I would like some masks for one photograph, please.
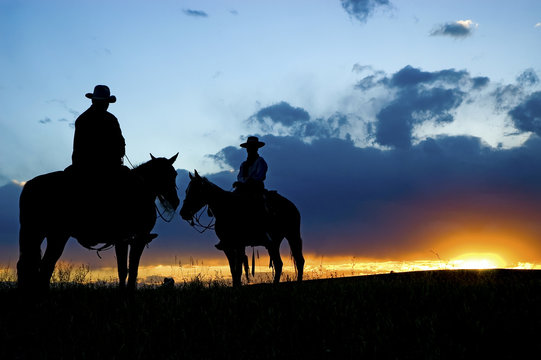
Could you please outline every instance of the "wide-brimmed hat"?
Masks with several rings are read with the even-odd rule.
[[[254,146],[255,147],[260,148],[264,146],[266,144],[263,142],[259,141],[258,137],[252,136],[250,136],[246,139],[248,140],[244,143],[240,144],[241,147],[245,148]]]
[[[110,103],[112,103],[116,102],[116,97],[110,95],[110,90],[107,86],[103,85],[96,85],[93,93],[87,93],[85,96],[90,99],[99,100],[106,100]]]

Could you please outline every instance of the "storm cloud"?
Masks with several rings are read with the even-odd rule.
[[[541,135],[541,92],[535,92],[528,97],[525,101],[509,111],[509,115],[512,119],[517,129],[527,132],[532,132],[538,135]]]
[[[428,121],[438,124],[451,123],[454,119],[454,112],[465,100],[470,92],[484,88],[490,81],[485,77],[476,77],[472,78],[468,72],[464,70],[447,69],[439,71],[429,72],[408,65],[390,76],[385,75],[380,72],[366,76],[355,85],[357,89],[365,92],[378,87],[385,94],[390,94],[388,98],[383,101],[384,105],[376,115],[376,120],[374,128],[374,140],[380,145],[398,148],[407,148],[411,146],[413,139],[412,135],[415,127]]]
[[[483,236],[502,234],[522,234],[521,242],[515,251],[522,261],[540,261],[541,253],[537,239],[541,237],[541,225],[538,220],[541,214],[541,152],[541,92],[532,90],[538,85],[536,72],[527,71],[518,76],[515,84],[492,84],[488,77],[472,77],[467,71],[451,69],[427,72],[409,65],[390,75],[365,66],[361,72],[372,71],[354,86],[353,93],[360,97],[377,97],[372,119],[363,113],[346,112],[339,109],[327,116],[315,116],[302,107],[283,100],[262,108],[244,120],[255,130],[240,137],[239,142],[208,156],[222,167],[223,171],[205,175],[212,181],[226,190],[230,190],[247,152],[238,146],[247,135],[256,135],[267,144],[259,151],[269,165],[265,187],[278,191],[296,204],[302,216],[302,230],[305,253],[321,255],[342,255],[383,259],[430,258],[435,250],[443,257],[450,257],[442,237],[453,233],[460,239],[464,231],[473,235],[468,244],[471,249],[484,249]],[[455,121],[455,111],[466,102],[474,100],[481,92],[495,103],[503,93],[510,104],[504,114],[519,133],[530,133],[529,139],[519,146],[508,148],[492,147],[478,137],[465,135],[433,135],[415,138],[414,128],[424,123],[447,124]],[[151,245],[152,259],[170,259],[171,254],[217,254],[212,245],[218,240],[211,231],[200,235],[177,215],[170,224],[159,220],[154,231],[161,235]],[[182,199],[189,180],[188,171],[181,168],[177,181]],[[360,144],[352,132],[363,125],[372,142]],[[16,219],[13,215],[4,229],[12,229],[10,251],[15,251]],[[89,254],[77,247],[66,250],[73,260],[78,258],[74,254]],[[16,203],[11,195],[11,202],[0,208],[9,209],[9,214],[16,214]],[[514,244],[490,238],[494,244],[505,250]],[[10,193],[21,191],[11,185]],[[499,92],[493,91],[493,87],[507,90]],[[212,220],[203,216],[202,223]]]
[[[523,147],[507,150],[491,148],[475,137],[463,136],[429,138],[407,149],[383,150],[372,148],[359,148],[346,139],[322,138],[308,143],[297,137],[265,135],[261,139],[268,144],[260,152],[270,165],[266,184],[269,189],[275,189],[296,203],[302,214],[306,250],[310,252],[333,254],[351,253],[360,256],[396,256],[409,250],[429,253],[430,245],[420,240],[430,228],[435,234],[437,226],[463,227],[462,217],[483,217],[484,226],[489,226],[507,211],[516,211],[514,202],[507,201],[516,197],[517,189],[532,199],[541,200],[541,169],[532,165],[541,160],[541,139],[533,136]],[[232,147],[223,150],[218,158],[235,169],[246,154],[242,149]],[[541,228],[536,224],[535,215],[531,213],[523,217],[524,222],[532,226],[541,234]],[[220,182],[227,187],[234,179],[235,173],[223,172]],[[449,217],[458,213],[460,218]],[[494,210],[495,201],[500,208]]]

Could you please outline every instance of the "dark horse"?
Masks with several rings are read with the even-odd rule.
[[[274,192],[267,192],[267,199],[271,212],[268,231],[270,239],[266,237],[263,227],[262,214],[254,211],[253,200],[235,193],[224,190],[212,183],[207,179],[198,175],[196,170],[194,176],[190,175],[191,180],[186,190],[186,196],[179,214],[184,219],[190,221],[201,208],[206,205],[215,217],[215,231],[224,246],[224,251],[228,259],[233,279],[233,286],[240,286],[243,264],[247,263],[245,252],[245,246],[265,246],[269,253],[270,258],[275,270],[274,282],[279,283],[283,265],[279,250],[283,237],[287,238],[296,267],[298,281],[302,281],[304,262],[304,258],[302,254],[302,241],[300,233],[300,214],[294,203]]]
[[[20,197],[20,225],[19,244],[20,252],[17,266],[18,284],[21,289],[47,289],[56,263],[60,257],[70,236],[76,238],[80,244],[88,248],[101,244],[114,245],[116,254],[120,287],[125,289],[126,283],[129,247],[129,268],[128,289],[135,289],[140,258],[145,245],[157,235],[150,234],[156,222],[156,197],[164,207],[174,211],[180,203],[175,182],[177,173],[173,166],[178,154],[169,159],[151,156],[151,160],[128,172],[115,183],[105,175],[98,176],[102,184],[98,184],[98,177],[92,177],[92,182],[84,181],[68,171],[59,171],[38,176],[25,184]],[[46,249],[42,258],[40,248],[44,238],[48,238]]]

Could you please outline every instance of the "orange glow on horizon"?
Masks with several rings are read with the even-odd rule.
[[[490,253],[467,253],[460,256],[450,261],[454,268],[461,269],[486,269],[505,268],[507,265],[506,261],[500,256],[498,254]]]
[[[442,270],[477,269],[493,269],[497,268],[518,269],[541,269],[541,264],[523,262],[512,264],[507,263],[503,257],[494,253],[466,253],[448,261],[436,260],[388,260],[362,259],[354,257],[324,257],[310,254],[306,255],[305,274],[304,280],[370,275],[418,271]],[[190,282],[196,279],[206,282],[219,280],[224,281],[230,281],[230,271],[226,260],[212,259],[204,259],[185,264],[178,263],[174,265],[154,265],[140,266],[138,280],[139,284],[161,284],[165,277],[173,278],[176,283]],[[116,267],[91,268],[89,273],[84,282],[98,282],[117,283],[117,271]],[[262,256],[256,259],[255,279],[252,279],[251,283],[271,282],[273,277],[273,269],[269,268],[268,256]],[[296,279],[294,264],[290,257],[283,257],[284,265],[282,281],[292,280]],[[252,265],[252,260],[250,256],[250,270]],[[10,277],[15,280],[15,274]]]

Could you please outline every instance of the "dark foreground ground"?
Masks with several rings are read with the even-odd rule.
[[[417,359],[519,359],[523,357],[538,359],[541,355],[541,273],[536,271],[507,270],[461,271],[454,270],[408,273],[309,281],[302,283],[263,284],[234,289],[219,283],[192,283],[170,288],[142,288],[132,297],[123,296],[114,287],[64,285],[52,289],[47,296],[40,299],[23,299],[14,288],[7,285],[0,287],[0,359],[257,359],[261,358],[304,359],[338,358]]]

